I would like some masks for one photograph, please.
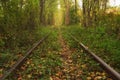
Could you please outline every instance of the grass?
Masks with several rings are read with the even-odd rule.
[[[109,64],[113,67],[118,71],[120,71],[119,66],[120,54],[120,47],[119,49],[120,42],[118,38],[117,40],[117,35],[113,30],[108,27],[103,27],[89,28],[85,28],[78,25],[75,25],[71,26],[63,27],[61,28],[62,34],[65,40],[70,47],[71,50],[75,50],[74,54],[72,54],[72,57],[73,63],[71,64],[78,65],[78,68],[79,67],[77,71],[82,71],[82,73],[80,72],[78,76],[78,77],[83,79],[84,80],[88,79],[86,78],[91,78],[94,74],[94,78],[101,76],[102,76],[103,79],[107,74],[99,67],[97,66],[100,64],[98,64],[91,58],[85,53],[83,51],[77,43],[71,38],[69,34],[71,34],[81,41],[82,42],[94,52],[103,59]],[[62,66],[62,61],[61,57],[59,53],[61,49],[61,47],[59,43],[58,42],[58,30],[57,28],[47,27],[41,27],[39,28],[38,28],[35,34],[34,38],[32,38],[33,42],[32,40],[31,45],[34,41],[38,40],[44,36],[49,33],[51,33],[51,35],[39,46],[27,60],[25,64],[20,67],[20,69],[15,71],[16,74],[12,74],[7,78],[10,80],[22,79],[23,80],[25,79],[30,80],[34,79],[45,80],[50,80],[50,77],[56,74],[57,71],[61,71],[57,69],[61,69],[63,65]],[[20,54],[25,55],[23,54],[28,47],[26,47],[21,51],[22,53],[19,52],[21,50],[16,48],[15,51],[17,52],[15,57],[13,61],[11,60],[9,64],[7,64],[7,68],[11,67],[9,66],[15,63],[14,62],[14,60],[18,60]],[[0,73],[4,73],[1,70],[0,68]],[[9,49],[7,54],[10,54],[10,53]],[[10,55],[6,56],[8,57]],[[111,32],[110,34],[108,33]],[[4,61],[3,59],[2,61]],[[76,72],[75,73],[76,75]]]
[[[15,64],[15,63],[18,59],[24,55],[25,55],[26,51],[30,48],[31,48],[34,43],[39,40],[46,35],[51,32],[51,28],[49,27],[45,28],[47,27],[39,27],[34,33],[30,33],[26,32],[23,37],[22,35],[21,37],[21,35],[20,33],[21,38],[17,38],[21,40],[16,40],[15,43],[18,43],[16,44],[15,45],[17,46],[13,48],[15,49],[12,49],[9,47],[6,48],[5,44],[7,43],[3,44],[5,42],[1,40],[0,45],[1,48],[0,53],[0,77],[4,72],[5,74],[7,70],[9,70],[12,65]],[[12,44],[11,42],[10,44]],[[17,44],[18,44],[19,44],[18,46]]]
[[[64,35],[64,36],[68,42],[68,43],[71,47],[72,48],[78,47],[77,43],[73,41],[71,37],[69,36],[69,32],[70,33],[74,36],[80,41],[88,47],[90,48],[88,49],[90,49],[103,59],[114,68],[119,72],[120,72],[120,67],[119,69],[120,63],[120,56],[119,52],[120,54],[120,49],[119,44],[120,46],[120,41],[117,37],[119,36],[115,33],[114,34],[114,30],[112,28],[108,27],[99,27],[93,28],[95,27],[85,28],[78,25],[72,25],[74,26],[63,27],[64,33],[66,33],[66,35]]]
[[[44,35],[49,32],[51,32],[51,34],[48,38],[48,39],[45,40],[42,45],[39,46],[27,60],[26,63],[25,62],[23,66],[21,66],[21,67],[17,72],[16,70],[16,74],[9,75],[11,76],[8,79],[14,80],[19,79],[24,79],[22,80],[26,79],[29,80],[34,79],[45,80],[49,80],[50,78],[50,76],[54,75],[56,72],[57,67],[62,65],[62,63],[59,53],[58,53],[60,49],[60,45],[57,43],[58,39],[58,34],[56,29],[51,28],[47,27],[48,28],[43,28],[43,31],[45,32],[41,33],[40,31],[40,36],[41,34]],[[19,75],[15,77],[14,76],[14,75]]]
[[[62,30],[63,30],[64,38],[66,39],[67,43],[70,47],[71,50],[75,50],[74,54],[73,52],[72,55],[73,64],[79,66],[79,69],[78,67],[77,71],[81,70],[80,71],[79,75],[77,75],[79,79],[86,80],[92,79],[96,79],[105,80],[110,78],[110,77],[101,67],[98,63],[94,61],[94,59],[89,56],[91,55],[89,55],[83,51],[79,45],[71,38],[69,34],[72,33],[70,34],[74,34],[74,36],[78,38],[81,36],[75,36],[78,34],[75,34],[80,32],[78,31],[82,29],[83,31],[82,27],[78,26],[77,27],[73,26],[75,27],[68,27],[70,28],[66,27],[68,28],[63,27]],[[73,31],[73,30],[78,30],[74,32]]]
[[[72,63],[79,65],[80,67],[78,68],[82,71],[81,72],[79,79],[81,78],[83,80],[96,79],[99,80],[97,79],[104,80],[105,80],[109,78],[108,74],[106,74],[104,70],[100,67],[98,63],[97,63],[90,57],[85,53],[84,53],[80,47],[79,48],[76,52],[76,54],[75,52],[72,56],[74,62]]]

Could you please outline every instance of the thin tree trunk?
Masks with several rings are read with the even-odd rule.
[[[85,5],[85,1],[83,0],[83,7],[82,5],[83,9],[83,26],[86,27],[86,16],[85,12],[86,14]]]
[[[75,0],[75,13],[77,13],[77,0]]]
[[[65,12],[65,24],[68,25],[70,24],[70,13],[68,12],[70,12],[69,8],[70,10],[70,5],[69,0],[64,0],[65,4],[66,11]]]
[[[45,4],[45,0],[40,0],[40,20],[41,24],[44,24],[45,20],[44,22],[44,12]]]

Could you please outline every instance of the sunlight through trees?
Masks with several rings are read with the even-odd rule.
[[[32,46],[36,41],[44,36],[48,33],[52,32],[52,34],[47,42],[49,43],[47,44],[42,46],[43,50],[39,50],[34,53],[38,53],[43,51],[43,53],[49,53],[53,54],[51,52],[56,53],[53,51],[49,52],[49,49],[54,50],[59,50],[59,44],[57,44],[58,34],[59,32],[58,27],[62,29],[64,37],[65,37],[68,44],[70,46],[75,50],[74,47],[79,46],[73,42],[68,34],[68,33],[72,33],[74,36],[78,37],[80,41],[83,40],[83,41],[86,45],[91,47],[94,51],[98,51],[100,56],[102,55],[109,64],[113,66],[116,70],[120,72],[120,68],[119,70],[120,64],[120,24],[120,0],[0,0],[0,77],[2,76],[4,72],[3,71],[8,69],[15,63],[18,58],[19,57],[23,56],[27,49],[28,48]],[[52,63],[54,64],[48,64],[49,62],[49,60],[44,60],[40,60],[44,63],[49,65],[47,66],[43,65],[47,71],[46,72],[43,68],[43,73],[37,73],[37,77],[42,75],[43,74],[47,75],[49,80],[50,79],[50,75],[52,75],[50,70],[54,68],[50,67],[54,65],[59,65],[60,61],[56,62],[55,61],[51,59],[56,57],[52,55],[47,55],[47,59],[48,59],[48,56],[51,57],[50,60],[54,62]],[[26,75],[31,78],[31,73],[30,75]],[[47,47],[49,48],[47,50],[46,47]],[[39,61],[36,63],[36,64],[40,62]],[[46,55],[42,56],[46,57]],[[76,57],[78,56],[74,56],[72,57]],[[21,78],[20,74],[19,77]],[[58,53],[58,51],[55,52]],[[106,55],[105,57],[103,56]],[[84,64],[83,67],[85,66]],[[43,79],[46,80],[48,79]]]

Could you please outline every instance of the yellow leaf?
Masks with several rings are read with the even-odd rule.
[[[103,71],[102,76],[105,76],[107,74],[104,72]]]
[[[91,80],[92,78],[91,77],[87,77],[87,80]]]
[[[81,65],[82,68],[85,68],[86,66],[86,64]]]
[[[30,78],[32,77],[31,74],[28,74],[27,77]]]
[[[100,75],[100,72],[96,72],[96,75]]]
[[[51,76],[50,79],[51,80],[53,80]]]
[[[28,62],[27,60],[27,64],[30,64],[29,60]]]

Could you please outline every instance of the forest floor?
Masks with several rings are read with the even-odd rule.
[[[58,41],[61,45],[61,49],[59,53],[61,55],[62,59],[62,69],[58,69],[61,70],[57,72],[55,76],[52,76],[52,79],[55,80],[63,80],[67,79],[68,80],[72,80],[77,79],[75,80],[80,80],[82,79],[78,78],[81,73],[81,70],[78,70],[79,66],[78,66],[74,64],[73,65],[72,55],[70,54],[74,53],[74,50],[70,50],[69,45],[68,46],[65,40],[64,40],[62,35],[61,30],[59,30],[59,34]],[[77,75],[73,73],[78,73],[78,75]]]
[[[44,33],[45,34],[49,32],[51,32],[51,35],[35,50],[32,55],[29,56],[26,61],[20,68],[20,69],[15,72],[8,77],[8,80],[114,80],[104,71],[106,70],[102,69],[100,65],[96,62],[87,54],[82,49],[69,35],[69,32],[73,32],[73,35],[78,38],[82,36],[84,42],[86,40],[88,41],[89,39],[85,39],[84,37],[86,33],[87,32],[82,32],[83,30],[83,29],[75,27],[74,28],[68,27],[67,28],[63,27],[61,28],[44,28],[43,31],[41,38],[42,37]],[[39,30],[40,34],[41,36],[41,32]],[[82,34],[83,33],[84,33],[83,37]],[[77,31],[80,30],[82,31]],[[87,43],[86,41],[85,43]],[[12,60],[11,62],[13,62]],[[72,31],[73,30],[75,31]],[[91,41],[90,42],[91,44]]]
[[[95,80],[99,80],[103,79],[104,80],[104,79],[108,80],[112,80],[113,79],[109,78],[107,74],[103,71],[103,73],[101,70],[101,73],[98,69],[98,71],[88,72],[84,73],[84,70],[89,70],[86,68],[89,68],[90,64],[89,67],[87,63],[80,62],[82,63],[76,63],[79,62],[75,60],[82,58],[81,57],[81,56],[77,54],[77,55],[75,54],[77,53],[77,49],[76,48],[70,49],[70,47],[67,43],[67,42],[64,38],[61,30],[59,28],[58,39],[58,43],[60,43],[61,47],[61,51],[60,49],[59,53],[62,59],[62,67],[58,67],[60,68],[56,70],[58,70],[55,75],[54,75],[51,77],[49,78],[52,80],[90,80],[94,79]],[[80,54],[82,55],[83,51],[81,49],[80,53],[81,52]],[[75,59],[73,55],[76,55],[76,56],[76,57]],[[82,59],[81,60],[82,62]]]

